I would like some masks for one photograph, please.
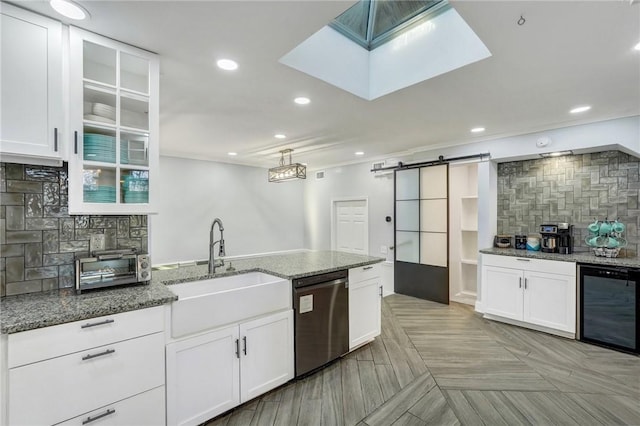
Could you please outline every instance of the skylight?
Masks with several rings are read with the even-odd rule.
[[[334,20],[279,59],[281,63],[317,78],[367,100],[372,100],[489,57],[491,53],[465,21],[446,0],[361,0]],[[345,36],[348,30],[351,36]]]
[[[368,50],[372,50],[390,40],[412,26],[429,19],[449,7],[446,0],[361,0],[330,22],[329,26]]]

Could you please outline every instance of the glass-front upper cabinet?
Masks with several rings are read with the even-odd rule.
[[[71,26],[70,31],[70,115],[71,151],[69,155],[69,214],[137,214],[154,213],[154,201],[158,177],[159,148],[158,119],[159,68],[157,55]]]

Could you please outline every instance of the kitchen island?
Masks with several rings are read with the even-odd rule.
[[[239,259],[227,259],[224,266],[218,267],[215,274],[209,274],[207,261],[185,264],[174,264],[155,267],[152,274],[153,282],[168,285],[192,281],[196,281],[250,272],[261,272],[290,280],[346,269],[356,268],[385,261],[381,258],[335,251],[306,251],[294,253],[261,256]]]
[[[188,266],[166,265],[153,270],[151,284],[104,289],[76,295],[74,289],[65,289],[48,292],[5,297],[0,300],[0,334],[10,334],[50,326],[166,304],[177,300],[177,296],[164,286],[174,284],[208,279],[253,272],[262,272],[290,280],[307,276],[383,262],[381,258],[331,251],[307,251],[287,254],[260,256],[250,258],[226,260],[226,264],[218,269],[215,274],[209,275],[207,263],[194,262]],[[231,264],[235,270],[227,270]]]

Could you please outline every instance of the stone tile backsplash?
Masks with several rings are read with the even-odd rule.
[[[574,243],[577,251],[589,251],[584,239],[588,236],[587,226],[595,219],[618,219],[626,225],[624,237],[629,243],[624,256],[635,256],[638,252],[640,217],[639,201],[640,185],[639,173],[640,159],[618,151],[608,151],[596,153],[502,163],[498,165],[498,234],[521,234],[538,233],[540,224],[567,222],[574,225]]]
[[[66,164],[59,168],[6,163],[0,163],[0,296],[44,291],[75,286],[74,255],[88,255],[90,251],[97,249],[136,248],[142,251],[148,251],[147,215],[121,216],[69,216],[68,211],[68,170]]]

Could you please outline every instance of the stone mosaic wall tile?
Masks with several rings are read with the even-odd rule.
[[[32,280],[34,281],[8,282],[5,284],[6,296],[16,295],[21,294],[27,293],[42,292],[42,280]]]
[[[25,228],[24,206],[6,206],[5,216],[6,222],[6,230],[24,230]]]
[[[75,287],[75,256],[88,256],[90,250],[102,247],[109,249],[133,247],[143,251],[148,251],[147,215],[121,216],[69,216],[68,211],[68,172],[66,165],[60,168],[0,163],[0,297],[25,293],[47,291],[58,288]],[[94,235],[94,247],[89,246]]]
[[[2,253],[2,259],[9,257],[24,256],[24,244],[10,244],[8,245],[4,245],[0,246],[0,253]]]
[[[0,204],[5,206],[12,205],[17,205],[19,206],[24,205],[25,196],[21,193],[12,193],[2,192],[0,195]]]
[[[43,256],[43,245],[40,243],[30,243],[24,245],[25,259],[25,267],[35,267],[42,266]]]
[[[13,180],[7,180],[6,187],[7,185],[7,192],[12,193],[42,193],[42,183],[38,182],[33,182]]]
[[[639,175],[640,163],[639,159],[617,151],[606,152],[513,162],[498,164],[498,233],[511,235],[520,234],[538,233],[539,225],[547,223],[569,222],[574,225],[574,243],[577,250],[588,252],[589,248],[584,241],[588,234],[586,228],[596,217],[601,220],[607,217],[611,219],[619,218],[626,226],[625,238],[630,242],[625,252],[627,256],[637,255],[640,241],[638,230],[640,223],[640,211],[638,204],[640,185]]]
[[[43,217],[43,198],[42,194],[27,194],[25,195],[21,194],[24,198],[24,203],[26,211],[26,217]]]

